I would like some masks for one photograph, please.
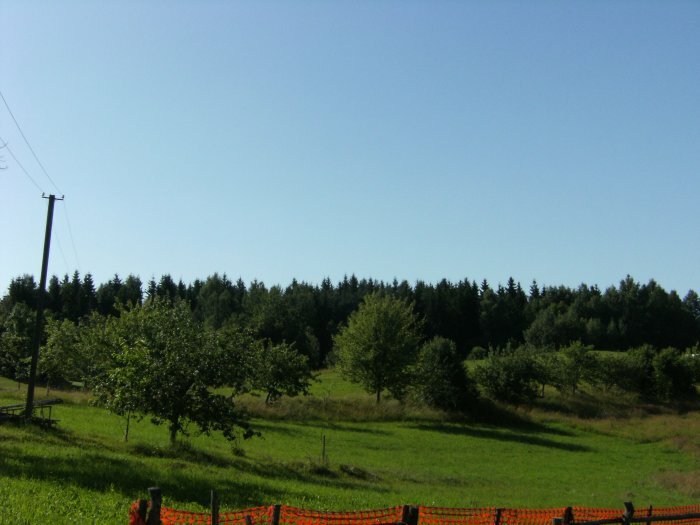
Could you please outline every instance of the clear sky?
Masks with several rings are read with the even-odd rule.
[[[628,273],[643,283],[653,277],[668,290],[700,289],[700,1],[455,1],[115,2],[0,1],[0,88],[35,152],[67,200],[57,205],[49,273],[91,272],[99,284],[114,275],[139,274],[144,281],[168,273],[187,282],[216,272],[285,285],[293,278],[318,283],[325,275],[336,281],[346,274],[389,280],[488,279],[494,285],[512,276],[521,283],[614,285]],[[0,174],[0,284],[3,294],[12,276],[40,271],[46,201],[5,149]],[[44,191],[56,193],[22,139],[4,105],[0,101],[0,136]]]

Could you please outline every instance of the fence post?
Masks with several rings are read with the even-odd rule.
[[[219,525],[219,499],[218,494],[215,489],[211,489],[211,501],[210,505],[211,515],[211,525]]]
[[[622,516],[623,524],[624,525],[630,525],[630,520],[633,518],[634,514],[634,507],[632,503],[633,502],[624,502],[625,511]]]
[[[407,525],[418,525],[419,515],[419,508],[416,506],[403,505],[401,522]]]
[[[138,502],[138,513],[142,521],[145,523],[147,518],[148,502],[147,500],[139,499]]]
[[[502,508],[498,508],[497,507],[493,525],[500,525],[502,512],[503,510]]]
[[[270,525],[279,525],[280,515],[281,509],[281,505],[278,504],[273,506],[272,510],[273,510],[270,521]]]
[[[573,523],[574,521],[573,511],[572,507],[567,507],[565,510],[563,518],[563,524],[565,525],[569,525]]]
[[[152,487],[148,489],[151,501],[151,506],[146,523],[149,525],[160,525],[161,523],[160,517],[162,500],[162,496],[161,489],[157,487]]]
[[[647,511],[647,517],[650,518],[651,518],[653,513],[653,509],[652,505],[650,505]],[[651,520],[647,520],[647,525],[651,525]]]
[[[408,522],[409,525],[417,525],[419,524],[420,516],[420,507],[418,506],[411,506],[411,521]]]

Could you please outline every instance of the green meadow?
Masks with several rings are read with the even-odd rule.
[[[322,372],[308,397],[282,400],[274,408],[266,408],[260,398],[243,399],[261,436],[232,445],[219,435],[203,436],[193,433],[174,448],[169,446],[167,429],[144,420],[132,423],[128,443],[123,441],[124,419],[89,405],[87,393],[52,391],[51,396],[63,397],[65,403],[53,409],[60,423],[53,429],[17,424],[0,423],[0,523],[125,523],[130,502],[146,495],[148,486],[161,486],[165,505],[190,510],[206,510],[211,488],[219,490],[223,510],[278,503],[322,510],[376,508],[405,504],[463,507],[476,506],[528,507],[595,506],[620,508],[626,499],[641,505],[669,506],[693,503],[700,495],[700,412],[689,410],[683,413],[662,407],[639,408],[622,400],[588,400],[589,405],[609,405],[610,409],[585,418],[580,415],[588,413],[552,392],[541,406],[525,410],[494,408],[494,414],[478,421],[452,421],[440,413],[389,401],[377,406],[370,397],[332,372]],[[0,378],[0,404],[23,402],[24,388]],[[39,400],[46,394],[37,390]]]

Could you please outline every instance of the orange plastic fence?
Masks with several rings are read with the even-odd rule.
[[[573,510],[574,519],[578,522],[593,521],[605,519],[619,518],[624,513],[622,508],[613,509],[578,507],[574,507]],[[635,515],[640,512],[645,509],[637,509]]]
[[[558,517],[564,516],[566,508],[552,508],[550,509],[503,509],[500,520],[501,525],[552,525],[552,519]],[[618,509],[617,513],[618,517],[622,512]]]
[[[243,510],[219,513],[219,525],[246,525],[245,517],[249,515],[254,525],[266,525],[270,523],[271,507],[256,507]],[[161,510],[161,521],[163,525],[171,525],[210,524],[210,514],[185,511],[162,507]]]
[[[286,506],[282,506],[279,521],[281,525],[376,525],[394,523],[401,521],[403,507],[394,507],[377,510],[356,511],[348,512],[326,512],[309,510]]]
[[[496,512],[496,508],[456,508],[434,507],[420,507],[419,514],[420,523],[423,525],[493,525]]]
[[[440,507],[421,507],[419,509],[419,525],[494,525],[498,519],[499,525],[552,525],[552,518],[563,517],[566,510],[564,507],[545,509],[448,508]],[[386,525],[401,522],[403,507],[399,506],[376,510],[340,512],[330,512],[310,510],[287,506],[280,506],[279,525]],[[271,523],[274,507],[256,507],[243,510],[221,513],[219,519],[220,525],[246,525],[246,516],[250,517],[253,525],[267,525]],[[210,513],[191,512],[161,507],[161,520],[163,525],[210,524]],[[621,517],[623,508],[614,509],[573,507],[573,517],[575,522],[582,522]],[[678,507],[636,508],[635,517],[693,514],[700,513],[700,505]],[[662,522],[655,522],[654,525],[700,525],[700,518]]]
[[[700,513],[700,505],[691,505],[693,506],[671,507],[665,507],[653,508],[653,515],[659,516],[676,515],[691,514]],[[666,521],[655,522],[657,525],[697,525],[700,521],[697,519],[686,519],[682,520]],[[647,514],[642,514],[642,509],[640,509],[635,512],[636,517],[642,516]]]

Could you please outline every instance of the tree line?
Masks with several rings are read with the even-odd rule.
[[[700,382],[700,344],[683,350],[672,347],[656,348],[648,344],[622,352],[592,352],[593,348],[578,341],[561,348],[541,347],[528,343],[516,345],[508,343],[505,348],[487,350],[476,346],[469,357],[479,361],[474,368],[465,366],[452,340],[437,336],[426,342],[422,335],[423,321],[414,311],[412,304],[379,292],[367,296],[334,338],[334,360],[343,375],[375,395],[378,404],[384,390],[402,402],[407,396],[433,407],[453,412],[472,412],[481,393],[492,399],[511,404],[531,404],[538,397],[544,397],[546,387],[550,386],[570,396],[576,396],[584,383],[589,390],[629,392],[646,401],[676,403],[696,397],[695,383]]]
[[[643,286],[629,277],[602,293],[595,287],[540,287],[534,282],[527,295],[513,279],[494,289],[486,283],[440,281],[436,284],[359,280],[353,276],[333,285],[327,278],[318,286],[294,281],[285,289],[255,281],[248,285],[217,274],[185,286],[166,275],[143,286],[139,278],[131,275],[123,281],[117,276],[96,288],[90,274],[81,279],[77,271],[72,278],[50,279],[39,371],[45,384],[78,382],[91,390],[97,403],[126,418],[126,438],[131,418],[149,416],[152,422],[167,424],[172,442],[193,423],[206,433],[218,429],[229,439],[253,433],[235,402],[242,393],[263,393],[266,403],[308,392],[314,367],[336,366],[343,375],[376,396],[377,404],[385,392],[402,402],[408,398],[448,412],[470,412],[482,396],[512,404],[531,403],[548,385],[575,396],[582,383],[597,389],[631,391],[648,400],[675,401],[694,396],[700,375],[698,295],[691,291],[683,300],[651,281]],[[14,278],[0,304],[0,375],[23,380],[28,368],[38,289],[32,276]],[[465,358],[481,360],[473,371],[464,365]],[[630,351],[598,354],[590,351],[596,348]]]
[[[689,291],[682,300],[675,291],[668,292],[653,280],[643,285],[629,276],[604,290],[583,284],[576,288],[531,284],[527,292],[511,277],[504,285],[491,286],[485,279],[481,284],[465,279],[455,283],[444,279],[435,284],[419,281],[412,285],[405,281],[386,282],[349,276],[334,284],[327,277],[318,285],[293,280],[288,286],[266,286],[261,280],[246,284],[240,279],[234,282],[225,275],[217,274],[186,284],[167,275],[144,284],[139,277],[130,275],[123,279],[116,275],[107,282],[96,285],[91,275],[75,272],[72,277],[51,277],[47,288],[46,311],[49,318],[77,323],[95,312],[107,317],[120,315],[120,305],[139,304],[155,298],[186,302],[196,321],[217,330],[231,320],[248,328],[257,338],[293,345],[316,368],[324,366],[333,348],[333,337],[368,294],[380,292],[413,304],[416,314],[424,320],[423,333],[426,339],[442,337],[453,341],[460,356],[465,359],[475,348],[499,348],[526,343],[541,348],[561,348],[577,341],[596,349],[624,350],[648,344],[658,348],[668,347],[687,348],[700,341],[700,299],[695,291]],[[36,305],[37,284],[31,275],[14,278],[0,302],[0,340],[21,336],[30,327]]]

